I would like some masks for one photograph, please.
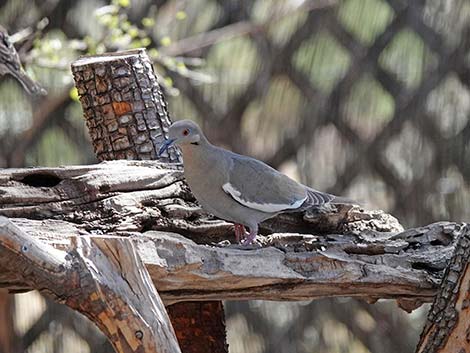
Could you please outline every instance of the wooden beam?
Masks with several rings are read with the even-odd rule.
[[[109,233],[105,236],[91,234],[70,223],[61,221],[40,221],[21,219],[11,219],[15,224],[35,238],[40,239],[58,249],[67,249],[74,238],[87,237],[100,239],[127,238],[132,239],[165,303],[170,304],[181,301],[218,300],[308,300],[317,298],[337,296],[352,296],[374,301],[381,298],[396,299],[406,304],[413,303],[412,307],[432,300],[441,276],[452,252],[452,239],[462,232],[459,224],[443,222],[396,234],[380,235],[333,235],[321,236],[294,234],[273,234],[263,239],[265,246],[257,249],[241,249],[236,246],[198,244],[176,233],[150,231],[145,233],[125,232]],[[0,266],[0,286],[17,292],[34,288],[20,279],[14,270]],[[448,245],[434,245],[441,239],[448,239]],[[92,231],[99,233],[99,228]]]

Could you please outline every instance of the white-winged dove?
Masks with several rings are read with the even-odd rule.
[[[335,196],[312,189],[293,180],[264,163],[256,159],[234,153],[211,144],[207,139],[198,125],[191,120],[182,120],[172,124],[169,130],[169,138],[162,145],[159,151],[159,156],[172,144],[178,145],[182,149],[185,176],[192,192],[204,209],[222,219],[235,223],[235,232],[237,239],[245,237],[244,244],[250,244],[255,240],[258,230],[259,223],[280,213],[298,211],[329,202],[333,200]],[[246,225],[249,229],[249,234],[245,230]]]

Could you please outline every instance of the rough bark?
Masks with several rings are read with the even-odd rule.
[[[161,88],[153,71],[152,65],[144,49],[127,51],[90,57],[83,57],[76,61],[71,66],[87,126],[91,137],[95,152],[99,160],[130,159],[157,159],[158,146],[164,141],[170,122],[167,106]],[[180,152],[175,148],[170,148],[168,154],[164,154],[159,160],[169,162],[175,162],[180,161]]]
[[[138,49],[125,52],[82,58],[72,64],[72,70],[89,131],[97,157],[101,160],[128,159],[157,159],[157,152],[168,130],[170,120],[166,102],[150,61],[144,49]],[[219,331],[223,332],[219,346],[221,350],[213,350],[213,353],[227,353],[223,307],[222,303],[206,306],[202,303],[194,303],[188,307],[184,304],[174,304],[181,307],[172,314],[172,320],[179,323],[199,321],[194,315],[204,311],[208,314],[208,308],[217,308],[212,313],[212,320],[208,320],[207,326],[202,331],[206,336],[199,334],[199,342],[193,342],[191,352],[205,352],[213,337],[210,332],[217,322],[220,326]],[[161,162],[181,162],[179,149],[172,147],[160,157]],[[193,332],[191,326],[178,325],[178,337],[189,337]],[[195,311],[196,306],[201,307]]]
[[[470,352],[470,266],[467,264],[470,257],[470,229],[468,225],[462,230],[457,242],[454,253],[446,269],[444,277],[438,294],[435,298],[422,333],[416,352],[419,353],[466,353]]]
[[[16,226],[5,217],[0,217],[0,267],[11,271],[16,270],[17,279],[82,313],[92,320],[106,335],[117,352],[165,352],[169,353],[180,352],[176,338],[163,304],[155,289],[145,268],[139,258],[132,243],[122,238],[94,239],[87,237],[76,237],[67,251],[56,249],[33,237]]]
[[[228,244],[227,239],[234,239],[232,224],[210,218],[198,207],[183,180],[177,165],[172,166],[149,161],[115,161],[81,167],[15,169],[0,171],[0,213],[33,236],[61,249],[66,249],[73,238],[84,236],[118,236],[131,238],[137,245],[138,250],[165,303],[170,304],[180,301],[238,299],[301,300],[331,296],[354,296],[374,300],[380,298],[396,298],[408,311],[422,302],[430,302],[453,250],[453,242],[463,229],[461,224],[443,222],[405,231],[393,217],[378,211],[369,211],[345,205],[334,209],[282,215],[261,224],[261,248],[247,249]],[[0,286],[18,290],[32,288],[19,280],[16,273],[2,271],[0,275]]]

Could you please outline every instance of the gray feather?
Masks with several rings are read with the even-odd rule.
[[[307,191],[305,187],[262,162],[248,157],[230,153],[232,167],[229,171],[229,178],[228,182],[232,185],[234,189],[240,192],[240,198],[248,203],[279,205],[285,205],[287,210],[292,205],[306,199],[307,195]]]

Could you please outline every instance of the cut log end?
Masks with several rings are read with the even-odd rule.
[[[96,54],[91,56],[89,55],[85,55],[80,57],[71,64],[72,72],[80,71],[80,67],[85,65],[100,64],[108,61],[125,60],[136,56],[143,55],[147,56],[145,48],[138,48],[112,53]]]

